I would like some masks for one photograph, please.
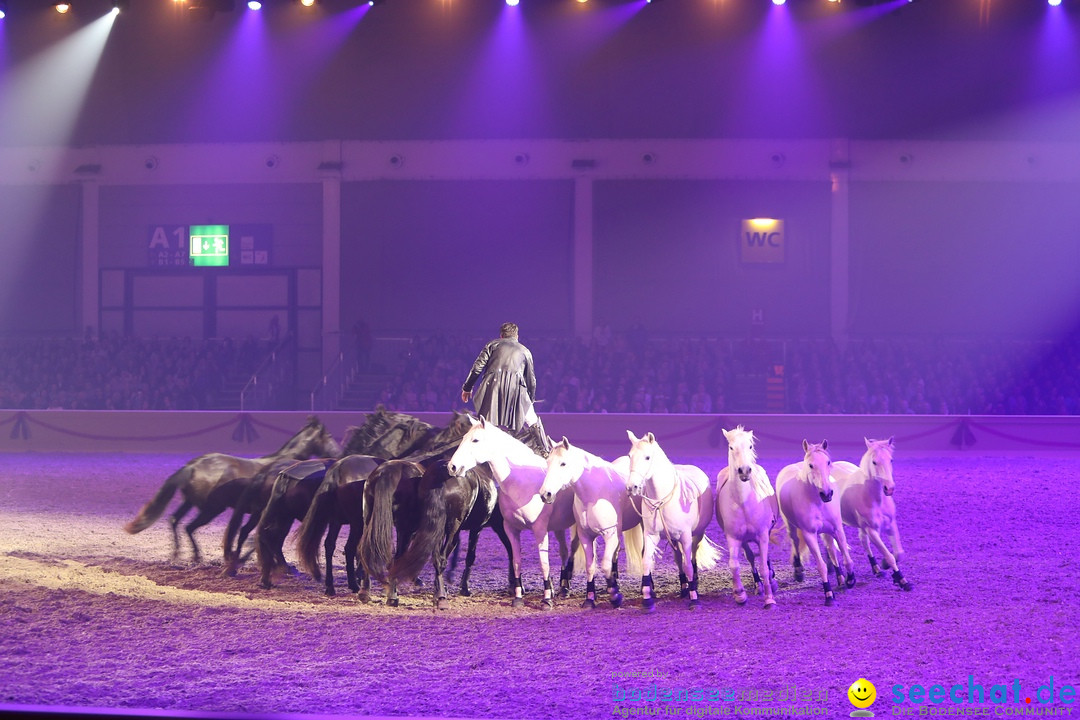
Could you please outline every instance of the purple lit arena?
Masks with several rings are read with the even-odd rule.
[[[1080,570],[1072,546],[1080,535],[1080,201],[1080,0],[126,0],[0,0],[0,717],[453,718],[1072,716],[1080,712]],[[591,585],[582,554],[567,575],[559,539],[622,540],[614,566],[599,560]],[[464,592],[469,531],[478,539]]]

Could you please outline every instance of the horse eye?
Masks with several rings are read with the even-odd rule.
[[[810,469],[814,469],[815,467],[813,463],[810,463],[809,466]]]
[[[873,462],[872,460],[872,464],[876,466],[878,465],[878,463],[875,459]]]
[[[562,467],[566,467],[566,463],[565,462],[561,462],[560,465]]]
[[[647,455],[645,457],[646,462],[647,461],[651,460],[651,456]]]
[[[473,438],[472,441],[474,443],[478,443],[478,439],[477,438]]]

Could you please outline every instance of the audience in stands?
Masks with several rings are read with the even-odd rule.
[[[127,337],[113,333],[97,337],[91,334],[83,338],[36,338],[6,342],[0,346],[0,407],[27,409],[108,409],[141,410],[201,409],[215,408],[228,380],[249,376],[269,351],[268,342],[252,339],[241,341]]]
[[[678,413],[781,412],[803,414],[1080,414],[1080,333],[1054,344],[1030,341],[892,340],[851,340],[841,348],[830,340],[684,339],[650,340],[640,325],[622,334],[602,325],[589,339],[529,337],[538,372],[538,413]],[[0,407],[28,409],[205,409],[219,407],[226,380],[249,376],[269,351],[267,340],[203,340],[126,337],[108,333],[101,337],[8,341],[0,345]],[[441,412],[460,408],[461,377],[473,361],[478,338],[429,336],[413,340],[400,357],[370,362],[369,370],[387,377],[378,402],[393,410]]]

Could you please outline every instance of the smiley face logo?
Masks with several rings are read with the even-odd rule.
[[[851,685],[848,691],[848,696],[849,700],[853,706],[860,709],[864,709],[873,704],[876,698],[876,689],[872,683],[864,678],[860,678]]]

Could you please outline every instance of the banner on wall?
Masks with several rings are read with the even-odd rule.
[[[784,220],[771,218],[742,219],[739,242],[740,250],[740,261],[745,264],[773,264],[786,262],[786,248]]]
[[[271,265],[272,225],[251,224],[229,225],[219,224],[215,225],[153,225],[149,227],[147,246],[148,265],[152,267],[189,267],[212,266],[243,267],[263,267]]]

